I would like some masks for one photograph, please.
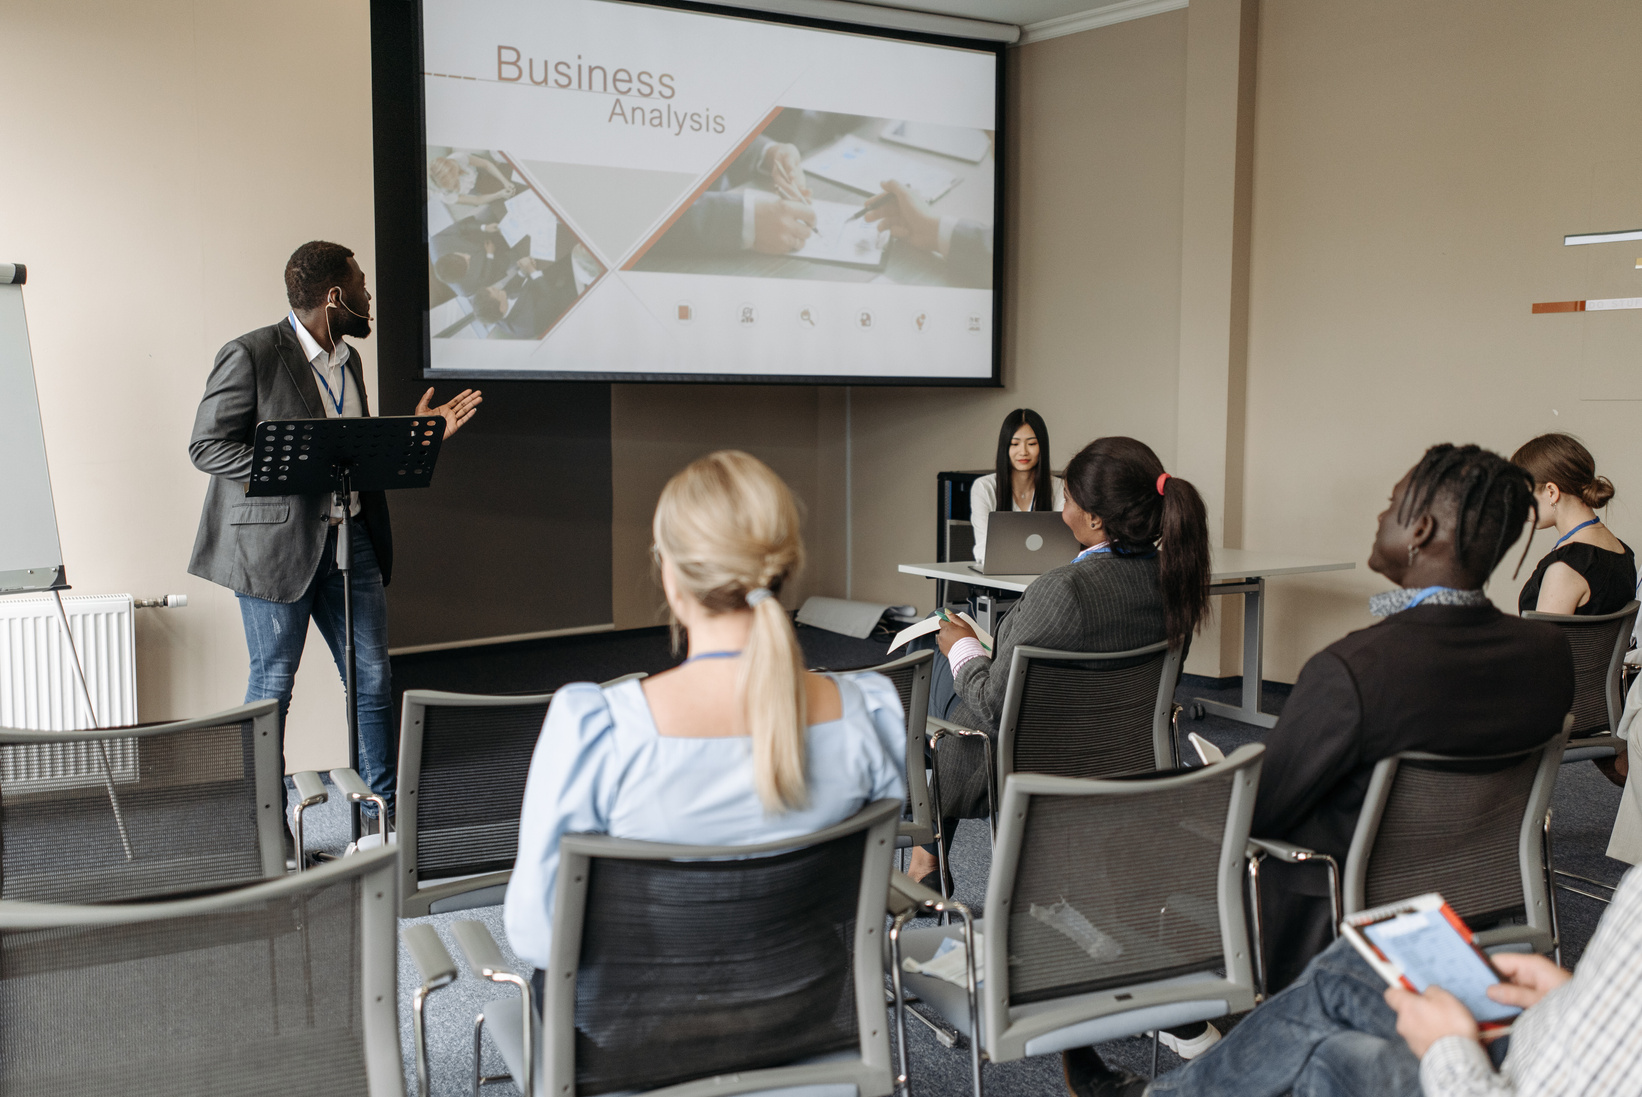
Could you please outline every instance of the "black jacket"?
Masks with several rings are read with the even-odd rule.
[[[1269,735],[1251,830],[1256,837],[1288,841],[1332,855],[1343,869],[1357,819],[1376,763],[1405,749],[1475,756],[1535,747],[1557,734],[1571,705],[1574,688],[1572,655],[1557,627],[1506,615],[1492,606],[1422,605],[1396,614],[1371,627],[1349,634],[1307,662],[1276,726]],[[1262,916],[1269,989],[1273,993],[1288,985],[1331,939],[1332,912],[1325,873],[1319,868],[1267,860],[1261,872]]]
[[[1556,735],[1571,704],[1575,685],[1572,658],[1566,640],[1556,626],[1505,615],[1493,606],[1422,605],[1396,614],[1371,627],[1347,635],[1307,662],[1274,730],[1269,736],[1252,826],[1254,836],[1289,841],[1333,855],[1343,864],[1375,763],[1403,750],[1482,755],[1531,748]]]
[[[248,497],[245,491],[252,472],[252,442],[255,425],[263,420],[325,418],[317,383],[287,318],[232,340],[219,351],[197,413],[188,453],[196,468],[211,475],[188,572],[241,593],[277,602],[292,603],[301,597],[316,574],[329,529],[330,497],[324,494]],[[384,491],[360,491],[361,520],[370,538],[386,586],[392,571],[392,539]],[[371,414],[356,350],[351,350],[347,360],[348,382],[358,386],[363,414]]]

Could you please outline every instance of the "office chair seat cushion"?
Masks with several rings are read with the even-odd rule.
[[[1165,1028],[1223,1017],[1232,1010],[1225,998],[1200,998],[1125,1011],[1085,1020],[1030,1039],[1024,1047],[1027,1056],[1058,1052],[1073,1047],[1085,1046]],[[966,989],[943,979],[903,971],[903,985],[921,998],[946,1021],[972,1038]],[[956,923],[944,926],[916,926],[901,933],[901,956],[922,961],[931,959],[944,938],[961,938],[962,926]],[[1163,981],[1163,985],[1221,981],[1215,973],[1201,972]],[[1019,1014],[1062,1005],[1070,999],[1020,1007]],[[983,992],[979,1002],[984,1024],[987,999]],[[1088,995],[1091,999],[1112,997],[1112,990]],[[984,918],[975,922],[975,930],[985,934]],[[987,1050],[984,1030],[981,1039],[983,1050]]]
[[[501,1055],[510,1075],[517,1081],[523,1071],[523,1030],[521,1022],[522,996],[490,1001],[484,1005],[485,1028]],[[850,1084],[820,1084],[751,1091],[736,1097],[859,1097],[858,1087]],[[854,1051],[831,1053],[807,1058],[789,1065],[798,1066],[858,1060],[860,1055]],[[545,1056],[536,1063],[537,1093],[545,1092]],[[605,1094],[600,1097],[633,1097],[642,1091],[629,1090]],[[537,1026],[538,1047],[541,1048],[541,1029]]]

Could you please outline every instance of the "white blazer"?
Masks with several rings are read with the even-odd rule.
[[[996,473],[989,473],[973,482],[970,495],[971,509],[971,521],[974,532],[974,558],[977,563],[983,563],[988,524],[991,513],[998,508],[997,501],[998,494]],[[1058,512],[1064,509],[1064,483],[1062,477],[1052,476],[1052,509]],[[1009,510],[1019,510],[1011,494]]]

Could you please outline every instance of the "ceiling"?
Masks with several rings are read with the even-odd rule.
[[[879,5],[1022,26],[1034,24],[1109,6],[1111,0],[892,0]]]

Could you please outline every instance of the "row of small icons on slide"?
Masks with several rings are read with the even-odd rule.
[[[865,332],[895,322],[886,316],[862,307],[849,317],[849,326]],[[737,307],[735,319],[740,327],[755,327],[761,322],[760,310],[752,304],[743,304]],[[820,326],[821,314],[816,308],[802,307],[795,312],[794,320],[800,328],[816,329]],[[902,322],[907,322],[919,332],[933,329],[937,323],[927,312],[917,311],[904,318]],[[681,324],[691,324],[700,315],[694,305],[688,302],[679,302],[676,307],[676,321]],[[971,311],[962,320],[963,329],[976,334],[983,332],[983,315],[977,311]]]

